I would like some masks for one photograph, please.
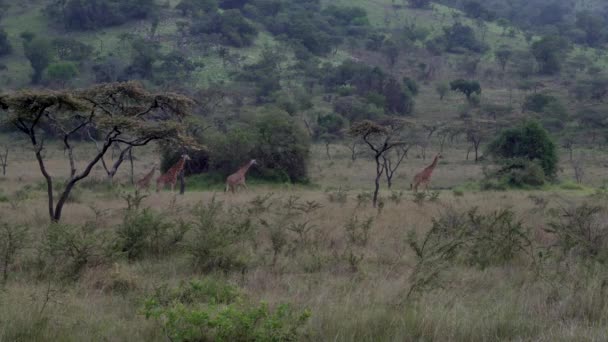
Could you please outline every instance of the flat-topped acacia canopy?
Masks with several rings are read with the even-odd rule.
[[[139,82],[126,82],[97,85],[86,89],[53,91],[44,89],[38,90],[26,90],[0,95],[0,107],[4,112],[3,123],[12,125],[28,137],[32,145],[42,173],[46,180],[49,198],[49,213],[51,220],[56,221],[60,219],[63,206],[75,184],[88,176],[93,168],[113,145],[125,146],[129,149],[156,141],[161,140],[180,145],[190,145],[192,141],[186,134],[184,119],[189,115],[189,111],[194,102],[185,96],[173,93],[153,93],[146,90]],[[44,136],[49,134],[62,141],[68,155],[70,166],[70,175],[56,205],[54,205],[53,180],[45,166],[42,152],[44,148]],[[72,142],[76,137],[94,136],[98,144],[98,150],[86,164],[85,168],[78,173],[75,164]]]

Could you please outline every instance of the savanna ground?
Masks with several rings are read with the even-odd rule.
[[[463,159],[467,151],[454,147],[447,148],[434,176],[430,197],[418,202],[408,188],[412,174],[431,161],[419,159],[413,150],[400,170],[392,191],[382,190],[382,209],[372,208],[367,193],[371,189],[374,167],[364,155],[352,163],[348,150],[335,144],[328,160],[324,146],[315,146],[312,154],[309,186],[253,184],[248,191],[233,195],[223,194],[220,184],[209,189],[198,186],[196,179],[188,179],[189,189],[183,197],[167,191],[149,194],[138,207],[153,210],[153,221],[163,221],[168,228],[163,234],[188,224],[190,229],[180,238],[143,240],[139,249],[118,249],[127,220],[125,195],[133,190],[128,185],[128,166],[124,166],[113,187],[108,186],[101,170],[78,187],[64,213],[63,236],[49,226],[40,173],[27,148],[11,151],[7,176],[0,180],[3,201],[0,206],[3,224],[28,227],[23,246],[8,269],[8,280],[0,292],[0,341],[53,340],[164,341],[174,337],[166,316],[146,316],[146,305],[163,289],[174,289],[194,281],[214,280],[235,288],[247,301],[268,303],[271,310],[285,302],[296,312],[310,312],[310,317],[298,326],[297,340],[491,341],[500,340],[581,341],[605,341],[608,337],[608,305],[605,292],[608,274],[600,260],[571,248],[567,254],[551,247],[560,238],[543,230],[563,219],[550,208],[565,208],[585,202],[601,204],[607,199],[599,189],[603,182],[605,155],[596,150],[580,151],[586,171],[585,187],[568,182],[533,191],[480,191],[471,183],[482,178],[482,166]],[[491,252],[464,250],[453,258],[422,263],[412,247],[413,233],[420,242],[435,220],[445,222],[476,207],[481,216],[508,208],[515,214],[511,225],[521,220],[526,242],[508,258],[494,260]],[[67,168],[61,149],[48,149],[46,156],[53,174],[66,174]],[[152,148],[136,154],[135,175],[142,176],[158,156]],[[237,219],[247,217],[249,230],[240,237],[231,233]],[[588,227],[599,230],[598,239],[603,239],[606,216],[601,212]],[[572,179],[569,163],[563,162],[562,181]],[[206,214],[213,207],[219,208],[215,219]],[[220,339],[218,333],[207,338]]]

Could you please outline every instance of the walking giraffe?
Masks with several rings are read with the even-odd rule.
[[[167,184],[171,184],[171,191],[174,191],[175,185],[177,181],[177,177],[184,168],[186,161],[192,159],[186,154],[181,156],[179,161],[164,174],[158,177],[156,183],[157,183],[156,192],[160,191],[161,187],[163,187]]]
[[[258,164],[255,159],[253,159],[245,165],[241,167],[238,171],[227,177],[226,181],[226,185],[225,192],[229,190],[233,193],[235,192],[237,187],[240,185],[247,189],[245,178],[246,174],[251,166]]]
[[[417,192],[420,185],[423,184],[426,191],[430,182],[432,174],[434,170],[438,163],[438,159],[441,158],[441,154],[439,152],[435,157],[431,165],[430,165],[420,172],[414,176],[413,182],[410,186],[410,188]]]
[[[151,171],[144,176],[144,177],[137,181],[135,185],[137,189],[143,189],[148,190],[150,186],[151,182],[152,179],[157,167],[157,166],[156,162],[152,167]]]

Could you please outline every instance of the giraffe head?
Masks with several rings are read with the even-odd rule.
[[[186,161],[191,160],[191,159],[188,154],[184,154],[180,157]]]
[[[250,165],[257,165],[257,163],[256,159],[252,159],[250,162]]]

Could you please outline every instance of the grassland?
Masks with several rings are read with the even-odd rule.
[[[196,279],[216,278],[232,284],[255,301],[267,302],[271,307],[287,302],[301,310],[308,309],[313,315],[303,328],[302,340],[363,341],[491,341],[502,340],[579,341],[601,341],[607,338],[608,307],[604,299],[605,272],[600,266],[586,265],[573,257],[560,261],[547,261],[540,270],[530,257],[522,255],[507,263],[481,269],[457,263],[441,273],[437,287],[406,300],[417,260],[407,241],[409,231],[425,234],[434,219],[451,209],[462,212],[477,206],[482,214],[509,207],[526,226],[536,252],[544,251],[556,238],[543,230],[553,218],[549,209],[590,201],[605,201],[595,195],[597,187],[603,183],[603,152],[582,150],[587,177],[584,185],[562,188],[558,185],[535,191],[483,192],[467,185],[481,178],[482,166],[463,159],[465,151],[457,144],[445,151],[431,187],[438,191],[438,200],[418,203],[407,189],[411,175],[427,163],[412,153],[397,177],[393,193],[404,192],[400,199],[384,188],[385,204],[381,212],[356,198],[371,188],[373,166],[365,155],[352,163],[346,149],[337,145],[331,147],[331,160],[326,157],[323,145],[314,147],[310,172],[312,184],[308,186],[252,185],[250,191],[228,196],[217,189],[190,189],[183,197],[168,192],[152,193],[141,204],[171,221],[194,220],[193,207],[219,199],[228,207],[252,208],[258,199],[272,193],[262,216],[252,216],[255,228],[251,244],[246,245],[248,265],[245,272],[197,271],[185,246],[191,237],[162,254],[130,261],[119,255],[87,265],[72,279],[50,277],[36,266],[36,261],[48,240],[48,219],[45,212],[45,195],[39,186],[41,178],[26,149],[16,149],[10,162],[7,176],[0,180],[4,202],[0,202],[2,222],[29,226],[27,248],[21,251],[9,270],[9,280],[0,292],[0,341],[29,340],[62,340],[162,341],[166,338],[160,323],[143,315],[143,300],[163,286],[174,286]],[[64,213],[65,223],[77,226],[97,217],[95,231],[111,234],[122,221],[126,204],[120,194],[129,191],[126,167],[119,174],[114,187],[109,187],[98,168],[93,180],[79,187]],[[275,222],[289,199],[320,204],[320,208],[300,218],[310,222],[313,228],[307,235],[310,247],[301,248],[298,235],[284,228],[289,246],[272,262],[271,231],[259,221]],[[360,245],[351,244],[346,226],[354,217],[373,220],[368,240]],[[51,173],[58,175],[66,174],[67,166],[60,149],[49,146],[47,155]],[[144,174],[157,155],[151,148],[137,154],[136,175]],[[572,179],[565,162],[561,181]],[[77,156],[85,156],[89,147],[81,146]]]

